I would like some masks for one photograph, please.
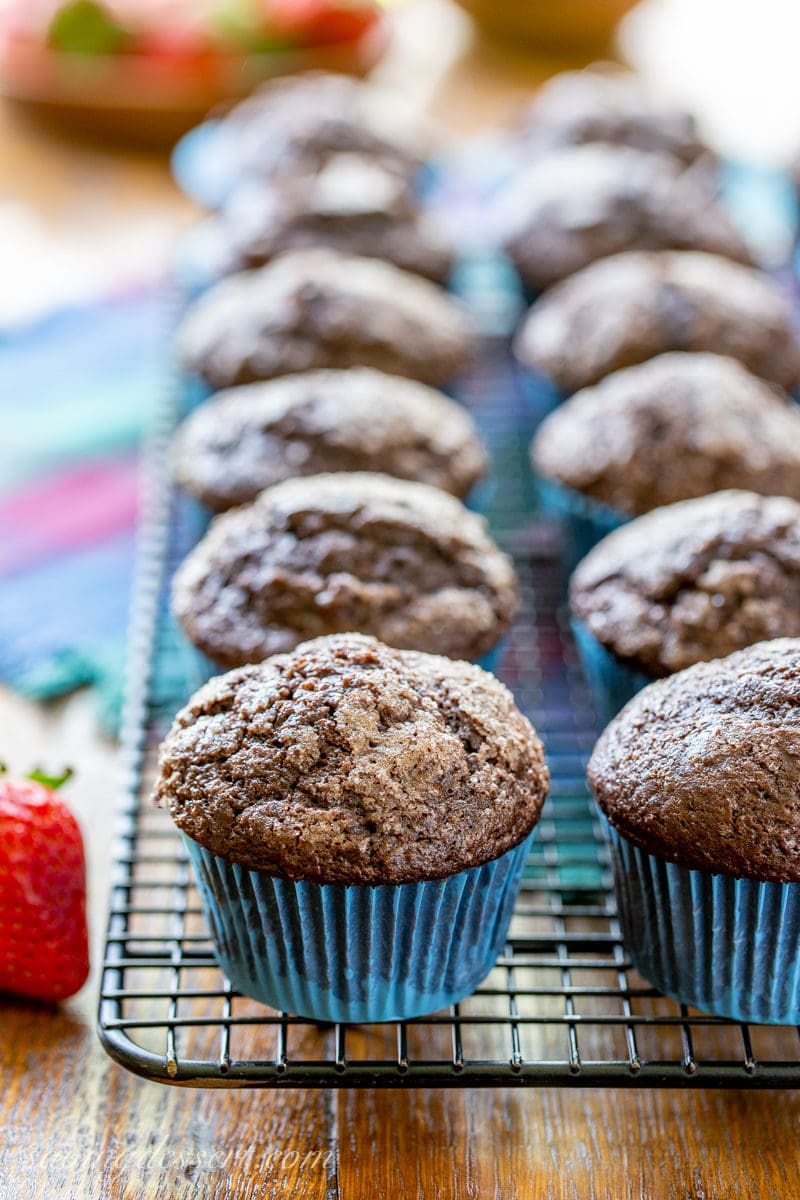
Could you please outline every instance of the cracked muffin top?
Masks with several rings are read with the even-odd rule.
[[[190,307],[177,333],[177,351],[184,368],[216,389],[315,368],[368,366],[436,385],[445,382],[463,368],[477,336],[465,309],[433,283],[378,259],[345,255],[329,249],[313,248],[288,252],[260,269],[232,275],[212,287]]]
[[[211,236],[217,240],[223,273],[262,266],[287,251],[313,246],[326,246],[344,253],[376,257],[438,282],[445,282],[452,264],[452,250],[431,217],[423,213],[408,182],[369,157],[341,153],[331,158],[316,174],[286,178],[269,185],[248,183],[235,189],[220,213],[211,220]]]
[[[431,148],[430,130],[379,87],[343,74],[311,71],[267,81],[243,102],[235,106],[221,124],[218,151],[222,160],[216,167],[232,182],[243,178],[284,179],[296,173],[309,174],[322,167],[332,155],[344,152],[370,156],[403,177],[411,178],[423,164]]]
[[[153,799],[168,807],[175,824],[208,850],[243,866],[287,878],[341,884],[399,883],[442,878],[494,859],[521,841],[537,821],[547,792],[548,774],[540,741],[503,684],[476,666],[431,655],[391,649],[372,638],[346,634],[315,639],[282,656],[211,679],[178,715],[162,748]]]
[[[570,584],[570,608],[599,642],[619,657],[653,676],[666,675],[697,663],[724,656],[756,642],[783,637],[800,637],[800,504],[791,499],[731,490],[659,509],[614,531],[595,547],[577,567]]]
[[[570,398],[544,420],[531,446],[533,464],[542,477],[556,481],[626,515],[638,515],[656,507],[734,487],[767,494],[792,496],[800,501],[800,410],[779,390],[752,375],[734,360],[715,355],[674,353],[661,356],[639,366],[621,370]]]
[[[492,541],[483,519],[465,508],[458,500],[436,488],[369,473],[338,473],[290,480],[262,492],[254,503],[219,515],[176,573],[173,585],[173,609],[190,640],[218,665],[232,667],[260,661],[275,653],[288,651],[310,637],[353,630],[374,635],[395,646],[444,654],[452,658],[476,659],[487,653],[507,630],[517,606],[516,580],[511,562]]]
[[[550,154],[519,173],[500,198],[495,215],[500,241],[526,284],[543,289],[604,257],[628,250],[681,249],[707,251],[746,263],[754,261],[751,251],[713,195],[709,182],[686,171],[674,160],[629,148],[590,144]]]
[[[595,143],[629,146],[655,154],[668,155],[686,166],[710,153],[699,137],[696,121],[691,114],[668,104],[649,94],[638,76],[626,71],[591,68],[560,73],[544,83],[524,112],[516,133],[528,157],[568,146]]]
[[[198,407],[184,423],[178,435],[175,454],[178,479],[207,506],[218,511],[253,500],[260,491],[287,478],[331,472],[368,470],[433,485],[463,498],[485,471],[488,458],[467,410],[443,394],[417,382],[363,367],[302,373],[225,391]]]
[[[696,665],[650,685],[636,695],[606,729],[595,747],[587,771],[599,807],[623,836],[646,851],[688,868],[765,881],[800,883],[800,640],[787,638],[757,644],[722,659]]]
[[[791,390],[800,378],[800,351],[790,299],[781,286],[766,274],[716,255],[689,251],[632,251],[596,261],[547,291],[532,307],[514,339],[515,352],[522,363],[545,374],[564,392],[571,393],[623,367],[635,365],[670,350],[705,351],[733,357],[758,376]]]

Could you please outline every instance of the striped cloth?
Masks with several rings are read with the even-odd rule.
[[[0,335],[0,602],[0,680],[33,698],[48,698],[87,683],[96,687],[104,726],[115,730],[119,712],[137,504],[137,446],[164,372],[165,300],[154,286],[89,306],[61,311],[32,326]]]

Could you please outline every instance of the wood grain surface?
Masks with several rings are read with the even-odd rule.
[[[260,1200],[265,1197],[344,1198],[351,1200],[404,1197],[525,1200],[726,1200],[733,1197],[797,1197],[800,1093],[543,1090],[319,1092],[183,1090],[147,1083],[107,1059],[95,1036],[96,975],[78,997],[58,1011],[5,1000],[0,1008],[0,1200]],[[149,230],[157,229],[156,248],[186,221],[188,207],[170,183],[165,163],[84,146],[67,147],[0,116],[0,192],[35,216],[40,242],[32,234],[25,255],[4,256],[6,295],[31,300],[31,281],[52,287],[52,246],[69,247],[79,261],[127,262],[140,256]],[[464,131],[506,115],[533,83],[564,63],[541,62],[471,45],[465,20],[444,0],[415,0],[403,14],[397,48],[382,72],[455,130]],[[115,748],[98,738],[89,696],[50,706],[34,706],[0,689],[0,758],[19,771],[41,761],[54,768],[70,762],[79,772],[68,793],[88,835],[93,943],[97,962],[104,918],[115,785]],[[718,54],[712,0],[693,0],[698,30],[705,29],[710,72],[736,68]],[[704,89],[710,121],[726,90],[709,83]],[[644,47],[640,60],[659,64],[658,38]],[[752,85],[748,103],[758,105],[759,87]]]

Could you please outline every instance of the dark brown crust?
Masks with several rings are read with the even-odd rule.
[[[210,680],[178,715],[162,747],[154,800],[167,806],[176,824],[207,849],[246,867],[293,879],[346,884],[400,883],[442,878],[494,859],[521,841],[538,820],[549,782],[540,741],[504,686],[494,677],[470,665],[428,655],[394,651],[369,638],[350,634],[308,642],[290,654]]]
[[[717,256],[688,251],[628,252],[595,262],[547,291],[534,305],[515,337],[515,352],[522,363],[549,376],[560,389],[569,394],[621,368],[637,364],[669,350],[707,351],[736,358],[760,377],[791,390],[800,379],[800,352],[789,298],[775,281],[760,272]]]
[[[329,247],[340,252],[382,259],[442,284],[448,277],[454,256],[441,231],[428,216],[423,214],[407,182],[367,157],[341,154],[333,157],[318,173],[268,184],[247,184],[236,189],[219,215],[213,235],[219,240],[225,273],[263,266],[284,252],[315,246]]]
[[[178,433],[175,456],[177,476],[204,504],[217,511],[253,500],[260,491],[288,478],[338,471],[369,470],[437,486],[463,499],[486,470],[487,457],[470,416],[462,406],[420,383],[365,368],[353,368],[342,371],[317,371],[298,374],[222,392],[195,410]]]
[[[560,73],[544,84],[524,113],[517,135],[522,143],[528,162],[534,155],[545,154],[564,147],[592,143],[628,146],[652,153],[671,156],[683,164],[691,164],[710,153],[699,137],[695,119],[692,115],[650,96],[643,87],[640,78],[629,72],[596,68]]]
[[[638,515],[654,508],[733,487],[766,494],[780,494],[800,499],[800,410],[779,390],[750,374],[736,361],[717,355],[676,353],[659,356],[644,364],[622,370],[571,397],[544,420],[532,445],[532,462],[539,473],[627,515]]]
[[[766,881],[800,883],[800,639],[783,639],[754,645],[727,658],[696,666],[646,687],[620,713],[601,736],[589,763],[589,780],[600,807],[623,836],[650,853],[689,868]]]
[[[706,184],[671,159],[624,147],[587,145],[548,155],[518,175],[501,199],[497,216],[503,245],[526,284],[535,288],[546,288],[603,257],[629,250],[684,249],[715,253],[751,265],[754,256]]]
[[[477,659],[491,649],[507,630],[518,603],[512,563],[491,540],[484,521],[441,490],[373,474],[341,473],[286,481],[261,493],[255,503],[220,515],[177,572],[173,586],[173,608],[188,637],[212,660],[225,668],[261,661],[273,654],[285,652],[310,637],[353,630],[377,636],[390,645],[444,654],[452,658]]]
[[[800,503],[784,497],[766,497],[743,491],[726,491],[656,510],[611,533],[581,562],[571,580],[570,603],[573,614],[584,621],[595,638],[621,659],[654,676],[669,674],[699,662],[721,657],[757,642],[783,637],[800,637]]]
[[[290,252],[258,270],[231,276],[213,287],[191,307],[178,332],[177,349],[184,368],[216,389],[316,368],[369,366],[438,386],[459,373],[470,356],[477,335],[464,309],[433,283],[376,259],[343,255],[319,248]]]

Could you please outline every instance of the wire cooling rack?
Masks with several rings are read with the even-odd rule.
[[[145,467],[145,507],[134,596],[129,677],[123,739],[123,806],[100,997],[99,1033],[106,1050],[126,1068],[156,1081],[194,1086],[338,1086],[343,1087],[569,1085],[775,1088],[800,1085],[800,1030],[747,1026],[708,1017],[661,997],[631,967],[620,936],[607,853],[583,777],[596,733],[596,719],[562,610],[564,587],[556,530],[535,517],[526,450],[538,413],[518,385],[506,344],[495,340],[459,390],[493,452],[494,488],[488,514],[496,536],[514,557],[521,582],[522,605],[499,673],[545,740],[553,789],[537,831],[507,942],[492,972],[473,996],[445,1011],[412,1021],[369,1026],[324,1026],[267,1008],[236,993],[217,966],[186,856],[169,817],[148,802],[156,749],[176,710],[204,677],[197,660],[170,619],[167,598],[170,573],[204,528],[201,512],[169,484],[169,442],[182,405],[177,394],[164,397]]]

